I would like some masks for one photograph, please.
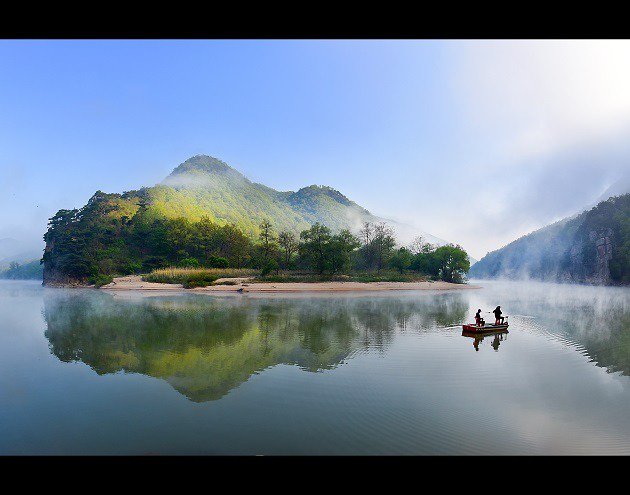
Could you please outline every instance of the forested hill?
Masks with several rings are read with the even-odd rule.
[[[471,267],[470,278],[529,278],[548,281],[571,282],[603,285],[630,284],[630,193],[619,196],[612,197],[575,217],[565,219],[520,238],[504,247],[488,254],[477,263]]]
[[[297,237],[317,222],[335,232],[348,228],[356,233],[364,222],[378,223],[382,220],[331,187],[312,185],[296,191],[281,192],[249,180],[239,172],[216,158],[200,155],[186,160],[158,185],[120,194],[97,191],[83,208],[58,211],[50,220],[48,230],[44,237],[46,244],[44,258],[44,282],[72,283],[115,273],[133,273],[195,257],[205,263],[212,263],[212,256],[225,258],[230,266],[242,266],[250,262],[251,246],[259,238],[261,224],[268,220],[275,232]],[[425,233],[417,231],[428,242],[441,245],[446,243]],[[406,226],[387,221],[396,230]],[[410,240],[401,235],[399,240],[404,243]]]
[[[309,186],[296,191],[281,192],[261,184],[252,182],[239,172],[218,159],[203,155],[191,158],[177,167],[161,184],[146,190],[149,211],[158,216],[169,218],[185,217],[194,222],[204,216],[221,225],[233,224],[247,234],[258,235],[260,222],[266,218],[272,221],[278,230],[286,230],[298,233],[318,221],[334,230],[359,227],[362,222],[380,220],[333,188],[322,186]]]

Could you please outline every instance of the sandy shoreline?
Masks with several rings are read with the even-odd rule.
[[[113,283],[103,286],[100,290],[115,291],[160,291],[206,293],[219,292],[229,292],[234,293],[240,291],[244,293],[289,293],[312,292],[356,292],[406,290],[456,290],[475,289],[480,287],[471,285],[450,283],[441,281],[429,282],[373,282],[369,283],[353,282],[327,282],[305,283],[250,283],[248,278],[218,279],[218,283],[228,280],[237,284],[233,285],[219,285],[190,289],[184,289],[181,284],[165,284],[142,281],[139,275],[114,278]]]

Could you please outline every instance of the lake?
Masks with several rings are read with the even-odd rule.
[[[0,454],[630,454],[630,289],[513,282],[479,282],[481,289],[438,292],[427,291],[321,295],[238,295],[109,293],[97,290],[43,288],[36,282],[0,282]],[[509,317],[509,333],[477,339],[461,335],[461,322],[471,321],[477,308],[490,312],[498,303]]]

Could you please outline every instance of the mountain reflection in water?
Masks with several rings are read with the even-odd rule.
[[[253,375],[278,364],[296,365],[306,372],[316,372],[335,368],[358,353],[370,351],[386,352],[397,331],[404,331],[410,323],[415,328],[431,328],[455,325],[464,320],[468,311],[467,301],[459,294],[443,294],[429,298],[359,297],[325,298],[260,298],[214,297],[199,295],[117,298],[108,293],[93,291],[60,291],[46,295],[44,315],[47,325],[45,335],[55,356],[64,362],[83,361],[100,375],[122,371],[140,373],[165,380],[175,389],[192,401],[201,402],[219,399]]]
[[[517,282],[479,282],[480,290],[446,291],[399,291],[358,294],[211,295],[192,293],[111,293],[97,290],[44,288],[36,283],[0,281],[0,453],[29,454],[249,454],[630,454],[630,289]],[[470,322],[478,308],[488,312],[499,304],[510,321],[509,334],[463,337],[461,323]]]

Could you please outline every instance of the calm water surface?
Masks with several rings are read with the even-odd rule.
[[[482,289],[445,292],[398,292],[352,295],[213,296],[189,294],[112,294],[95,290],[45,289],[31,282],[0,282],[0,454],[220,453],[225,454],[423,454],[630,453],[630,290],[526,283],[481,283]],[[472,319],[477,307],[488,312],[500,303],[511,324],[509,334],[474,341],[455,326]]]

